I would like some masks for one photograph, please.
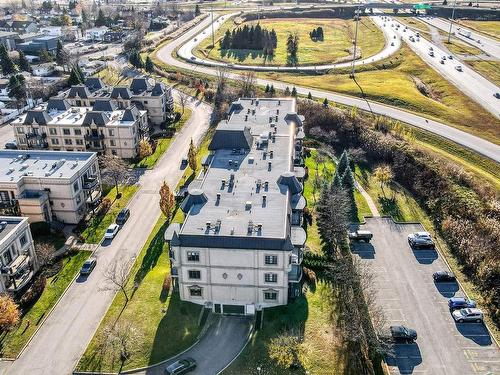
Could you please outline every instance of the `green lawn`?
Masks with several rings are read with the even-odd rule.
[[[478,55],[483,54],[483,51],[478,48],[454,38],[452,38],[449,44],[447,41],[447,38],[444,42],[444,46],[449,49],[452,53],[462,55],[470,55],[474,56]]]
[[[119,188],[120,198],[117,199],[116,189],[114,187],[103,197],[108,199],[112,202],[112,205],[108,212],[103,216],[94,216],[90,221],[86,229],[80,234],[86,243],[99,243],[102,239],[106,230],[110,224],[114,222],[120,210],[126,206],[139,187],[136,184],[131,186],[120,186]]]
[[[30,309],[25,312],[17,329],[11,331],[5,335],[0,335],[0,357],[13,358],[18,355],[21,350],[42,322],[44,318],[55,304],[70,283],[78,273],[83,263],[89,256],[91,252],[80,251],[69,255],[62,260],[63,266],[60,272],[52,277],[47,279],[47,284],[41,296]]]
[[[108,67],[93,75],[96,77],[98,77],[102,79],[105,84],[110,85],[123,85],[127,86],[131,83],[132,79],[128,77],[122,76],[118,70],[113,68],[114,67]]]
[[[343,347],[336,337],[331,319],[332,315],[332,307],[330,303],[334,298],[331,287],[319,281],[314,287],[309,287],[305,294],[286,306],[264,309],[264,317],[263,328],[256,331],[242,353],[222,374],[227,375],[254,375],[317,374],[342,374],[344,356],[342,355]],[[303,334],[304,339],[301,345],[304,354],[302,360],[304,368],[293,370],[281,368],[269,357],[268,348],[271,339],[285,330],[292,330],[297,333]],[[257,372],[257,366],[261,367],[261,372]]]
[[[465,131],[484,138],[495,143],[500,143],[500,124],[499,120],[465,95],[426,64],[405,45],[401,50],[390,58],[381,62],[362,67],[356,75],[356,82],[349,78],[349,73],[345,71],[320,75],[295,75],[287,73],[260,73],[259,76],[287,82],[293,85],[299,85],[356,96],[363,96],[369,99],[395,106],[410,111],[444,122]]]
[[[254,50],[221,50],[218,41],[215,48],[211,48],[212,38],[205,38],[194,52],[199,56],[206,56],[215,60],[252,65],[286,65],[287,61],[286,41],[288,34],[297,32],[300,39],[299,44],[298,65],[331,63],[345,60],[350,55],[349,50],[352,46],[352,42],[354,38],[355,22],[351,20],[336,19],[300,18],[292,19],[268,19],[246,22],[250,25],[256,25],[258,21],[262,27],[271,30],[273,27],[277,34],[278,42],[274,57],[270,60],[265,58],[262,54]],[[385,42],[383,34],[369,18],[363,18],[359,25],[358,34],[358,46],[361,51],[362,57],[368,57],[382,50]],[[227,29],[231,30],[236,27],[232,18],[222,25],[216,33],[216,41],[222,38]],[[308,34],[319,25],[324,29],[324,41],[313,41]]]
[[[202,307],[192,303],[180,301],[178,293],[168,293],[163,287],[165,278],[170,277],[170,268],[167,246],[163,239],[163,235],[167,226],[163,215],[157,222],[133,266],[128,283],[131,289],[135,282],[139,286],[126,306],[125,299],[122,293],[118,292],[81,360],[78,365],[77,370],[109,372],[120,370],[119,349],[107,347],[104,351],[101,345],[104,340],[104,333],[115,324],[128,323],[137,331],[132,355],[124,364],[123,369],[130,369],[154,364],[170,357],[182,351],[194,343],[202,327],[198,326],[198,320]],[[182,221],[182,213],[179,209],[174,220]]]
[[[161,138],[157,140],[157,146],[153,154],[145,157],[133,165],[134,168],[146,168],[150,169],[154,167],[160,158],[161,158],[168,148],[173,138]],[[176,131],[179,131],[189,119],[192,113],[191,109],[185,106],[184,113],[179,120],[168,127],[174,127]],[[177,107],[176,110],[178,112],[181,110]]]

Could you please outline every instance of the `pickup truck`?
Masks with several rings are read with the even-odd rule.
[[[370,231],[362,230],[355,230],[357,231],[349,232],[349,239],[353,241],[363,241],[367,243],[372,239],[373,235]]]

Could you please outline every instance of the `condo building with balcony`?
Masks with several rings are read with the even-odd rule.
[[[90,209],[94,208],[101,196],[101,186],[97,154],[92,152],[39,151],[29,150],[0,150],[0,209],[9,209],[29,218],[29,222],[48,221],[57,221],[69,224],[77,224]]]
[[[27,217],[18,217],[0,216],[0,293],[14,293],[22,289],[27,285],[39,268],[39,266]]]
[[[210,153],[202,164],[204,168],[200,174],[189,186],[188,193],[180,207],[185,215],[183,224],[173,223],[166,230],[165,239],[169,244],[169,253],[175,286],[179,289],[181,299],[210,307],[217,313],[251,314],[263,308],[286,304],[301,293],[302,268],[301,264],[306,235],[302,226],[302,213],[306,205],[305,199],[302,195],[304,172],[302,161],[303,117],[297,114],[295,99],[266,99],[240,99],[231,105],[227,119],[219,123],[209,146]]]
[[[91,151],[116,155],[122,158],[133,158],[137,155],[140,140],[149,136],[149,131],[146,111],[137,109],[134,105],[122,109],[118,108],[118,104],[114,101],[109,99],[98,99],[93,102],[92,107],[82,106],[71,106],[67,100],[58,98],[51,98],[48,102],[26,112],[12,122],[17,143],[20,149],[46,149],[58,151]]]

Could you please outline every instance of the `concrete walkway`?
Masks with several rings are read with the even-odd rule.
[[[243,316],[233,316],[211,315],[212,322],[206,332],[198,342],[191,348],[168,361],[143,371],[124,373],[147,375],[163,375],[166,367],[177,360],[189,357],[194,359],[197,363],[197,368],[188,374],[193,375],[216,375],[226,367],[236,357],[245,346],[253,327],[253,322],[252,318]],[[164,340],[168,340],[167,336]]]
[[[373,217],[380,217],[380,214],[377,207],[374,202],[372,198],[356,180],[355,182],[355,186],[356,188],[366,200],[371,212]]]

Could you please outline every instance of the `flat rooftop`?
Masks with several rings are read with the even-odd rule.
[[[251,148],[246,150],[242,148],[227,148],[223,146],[214,151],[207,172],[199,179],[192,181],[189,191],[200,189],[206,198],[206,202],[192,206],[186,216],[180,231],[179,235],[249,237],[282,239],[289,235],[288,213],[290,208],[288,186],[277,183],[284,172],[293,172],[293,152],[296,123],[286,114],[295,113],[295,99],[240,99],[232,104],[230,118],[219,123],[216,132],[222,131],[221,144],[231,144],[249,141],[248,132],[251,136]],[[233,135],[237,136],[233,143],[226,140]],[[207,222],[210,222],[211,229],[207,230]],[[249,223],[253,225],[253,230],[249,231]],[[243,129],[246,133],[246,137],[241,136]],[[274,141],[272,136],[268,139],[270,131],[274,136]]]
[[[0,250],[4,250],[1,244],[4,239],[4,238],[8,237],[10,233],[14,231],[23,221],[27,220],[27,218],[23,217],[0,216],[0,223],[4,222],[8,224],[5,226],[0,226],[0,239]]]
[[[70,179],[81,170],[96,153],[90,152],[42,151],[26,150],[0,150],[0,183],[15,183],[24,178],[55,178]]]

